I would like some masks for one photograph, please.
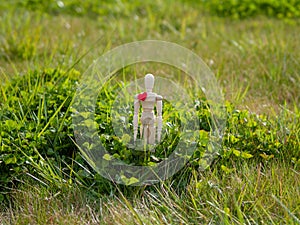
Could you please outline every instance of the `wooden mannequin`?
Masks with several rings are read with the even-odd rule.
[[[136,142],[137,135],[138,129],[138,124],[139,112],[140,104],[142,107],[142,114],[140,120],[141,121],[140,134],[141,138],[144,138],[145,143],[153,145],[155,141],[160,142],[161,138],[162,124],[162,103],[163,97],[152,92],[154,84],[154,76],[151,74],[146,74],[145,79],[145,84],[146,92],[141,93],[136,95],[134,99],[134,115],[133,119],[134,135],[134,142]],[[154,110],[155,104],[157,113],[155,118]],[[156,131],[155,123],[157,126],[157,132]]]

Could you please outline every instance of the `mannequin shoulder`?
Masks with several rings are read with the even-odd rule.
[[[156,93],[156,100],[158,101],[162,101],[163,99],[164,98],[160,95],[157,95]]]

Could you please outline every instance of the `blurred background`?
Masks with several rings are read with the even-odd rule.
[[[10,77],[34,69],[50,67],[69,68],[72,64],[79,72],[84,72],[91,61],[110,49],[119,45],[129,42],[147,39],[154,39],[174,42],[192,50],[204,60],[217,76],[224,91],[226,99],[242,107],[258,113],[264,112],[277,113],[281,105],[286,105],[291,109],[299,106],[300,67],[299,62],[300,47],[299,34],[300,0],[246,0],[242,1],[234,0],[189,0],[185,1],[157,0],[135,1],[107,0],[98,1],[88,0],[84,1],[74,0],[31,0],[15,1],[1,1],[0,6],[0,67],[2,76]]]

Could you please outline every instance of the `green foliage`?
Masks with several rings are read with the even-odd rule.
[[[279,19],[288,18],[300,18],[300,0],[203,0],[205,5],[211,12],[220,16],[230,17],[236,19],[244,18],[259,15],[264,15],[272,17],[281,18]]]
[[[21,174],[33,172],[29,165],[30,161],[38,162],[41,156],[46,157],[56,166],[60,166],[62,160],[73,156],[75,149],[70,137],[72,137],[71,124],[71,119],[69,111],[69,106],[74,94],[76,80],[78,79],[79,73],[74,70],[67,73],[59,70],[48,69],[42,72],[35,71],[20,77],[16,77],[10,82],[1,88],[1,95],[0,102],[1,106],[0,117],[0,130],[1,134],[0,139],[1,146],[0,153],[0,171],[1,169],[0,181],[6,183],[11,181]]]
[[[1,183],[7,183],[12,181],[22,174],[30,174],[34,176],[41,176],[45,181],[61,183],[68,178],[71,183],[74,177],[82,184],[86,185],[90,182],[103,183],[103,179],[98,179],[81,157],[72,139],[73,135],[73,129],[70,106],[75,93],[77,81],[80,76],[79,72],[73,70],[66,72],[59,70],[48,69],[42,72],[31,72],[21,77],[17,77],[1,88],[0,135],[1,150],[0,155]],[[299,114],[295,114],[293,118],[289,116],[289,120],[282,121],[287,115],[273,119],[260,115],[252,114],[245,110],[241,111],[236,110],[229,102],[226,106],[228,115],[227,127],[223,140],[223,150],[218,153],[224,161],[231,159],[237,161],[255,159],[262,162],[269,161],[278,158],[293,162],[297,167],[300,158],[299,153],[300,140],[299,135]],[[165,100],[164,105],[164,117],[168,118],[164,125],[165,136],[161,144],[157,146],[156,152],[146,151],[133,151],[129,148],[132,143],[131,135],[124,135],[119,137],[115,134],[112,123],[111,107],[116,98],[116,90],[120,84],[114,85],[106,84],[99,94],[95,114],[95,122],[89,119],[89,112],[78,115],[83,126],[87,127],[96,125],[102,143],[110,154],[103,155],[103,159],[110,161],[112,157],[120,159],[126,163],[138,165],[153,165],[167,157],[173,152],[181,137],[181,129],[185,124],[184,120],[178,116],[178,112]],[[209,110],[209,105],[203,100],[195,99],[195,106],[200,124],[199,131],[191,140],[185,139],[181,147],[186,149],[190,147],[193,141],[197,143],[197,147],[189,163],[179,176],[181,181],[189,178],[189,167],[197,168],[203,164],[203,155],[208,146],[211,120]],[[129,121],[132,121],[133,105],[128,101],[123,107],[125,114],[130,116]],[[133,133],[132,122],[121,125],[121,129],[127,130],[129,134]],[[136,182],[136,177],[122,177],[128,183]],[[220,168],[226,173],[230,173],[230,169],[224,165]],[[87,148],[92,147],[91,143],[86,142]],[[92,137],[87,131],[86,136]]]
[[[241,111],[232,109],[232,106],[228,106],[229,115],[226,134],[223,140],[224,145],[222,157],[227,159],[231,157],[248,159],[253,157],[259,160],[267,161],[273,158],[284,158],[289,161],[291,161],[293,157],[299,158],[299,137],[299,126],[300,126],[299,122],[293,123],[295,121],[299,121],[299,115],[295,115],[287,124],[280,120],[280,116],[276,119],[271,119],[264,115],[253,114],[248,111],[244,110]]]

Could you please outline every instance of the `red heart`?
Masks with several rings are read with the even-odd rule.
[[[147,97],[147,92],[145,92],[140,94],[139,93],[138,98],[139,100],[144,101]]]

